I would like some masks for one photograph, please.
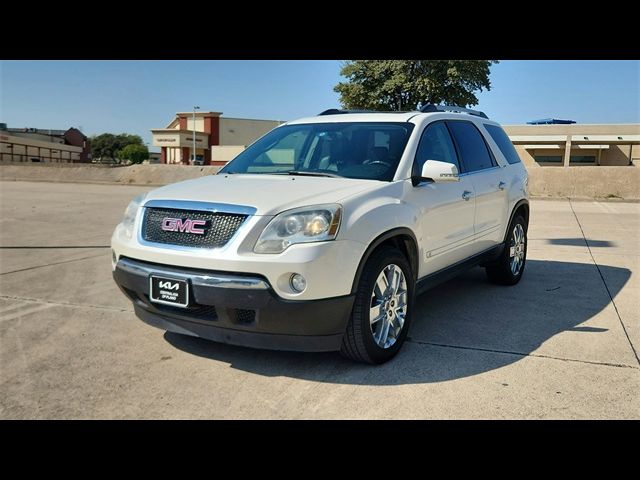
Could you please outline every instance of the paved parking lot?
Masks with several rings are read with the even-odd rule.
[[[423,295],[418,301],[410,338],[397,358],[380,368],[354,364],[335,354],[311,354],[261,351],[223,345],[155,330],[136,319],[129,304],[111,280],[109,237],[129,200],[145,187],[17,182],[0,182],[0,418],[567,418],[640,418],[640,263],[639,258],[640,204],[630,203],[533,200],[528,259],[523,280],[516,287],[504,288],[488,284],[480,267]]]

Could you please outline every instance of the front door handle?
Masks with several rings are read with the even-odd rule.
[[[504,190],[506,186],[506,183],[501,181],[500,183],[499,181],[498,188],[500,190]]]
[[[467,191],[465,190],[462,194],[462,198],[466,201],[467,201],[471,198],[472,194],[472,192],[471,191]]]

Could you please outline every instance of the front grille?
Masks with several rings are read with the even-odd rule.
[[[155,208],[146,208],[142,226],[142,238],[150,242],[200,248],[219,248],[226,245],[246,219],[248,215],[240,214],[177,209]],[[166,231],[162,229],[163,221],[166,218],[180,219],[184,223],[187,219],[205,221],[205,225],[197,227],[204,230],[205,234],[199,234],[177,231]]]

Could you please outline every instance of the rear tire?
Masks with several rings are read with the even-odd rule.
[[[517,215],[512,221],[508,231],[509,232],[504,250],[498,260],[493,264],[486,267],[486,272],[487,276],[491,282],[502,285],[514,285],[519,282],[523,274],[526,262],[527,240],[527,226],[523,216]]]
[[[385,246],[374,252],[368,260],[362,273],[356,293],[353,310],[342,343],[341,354],[354,361],[373,364],[381,364],[391,359],[397,354],[405,340],[411,321],[415,283],[409,263],[404,255],[398,249]]]

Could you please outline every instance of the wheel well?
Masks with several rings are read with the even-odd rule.
[[[356,290],[364,266],[372,254],[379,249],[386,246],[391,246],[401,251],[408,260],[412,270],[412,275],[416,281],[418,274],[418,254],[417,243],[412,233],[407,228],[400,231],[392,231],[381,235],[371,243],[362,258],[358,267],[352,288],[352,292]]]
[[[509,227],[514,218],[519,214],[523,215],[525,222],[525,230],[529,229],[528,228],[529,218],[529,203],[525,200],[521,200],[516,206],[512,212],[510,217],[509,222],[506,226],[505,234],[503,242],[506,242],[509,234]]]
[[[408,260],[411,266],[413,275],[417,278],[418,263],[417,258],[417,250],[414,239],[410,236],[401,234],[385,240],[373,250],[375,251],[383,246],[392,246],[401,251]]]
[[[524,217],[525,223],[525,227],[528,227],[529,219],[529,205],[526,203],[524,203],[519,206],[516,209],[512,218],[515,218],[516,215],[520,214]]]

